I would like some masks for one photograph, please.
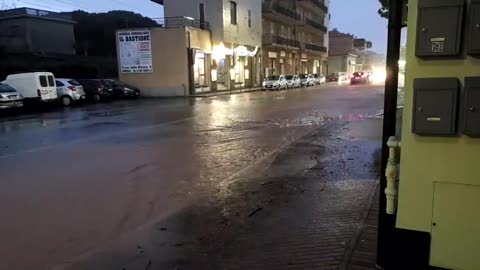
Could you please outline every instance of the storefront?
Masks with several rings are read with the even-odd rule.
[[[211,91],[210,66],[210,61],[211,55],[202,50],[194,50],[194,63],[193,67],[194,79],[194,92],[197,93],[207,92]]]
[[[256,87],[260,85],[259,76],[260,65],[259,56],[259,49],[241,45],[236,45],[227,47],[222,43],[213,46],[211,64],[211,81],[212,91],[222,91]]]

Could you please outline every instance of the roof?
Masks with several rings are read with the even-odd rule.
[[[21,7],[23,8],[18,8],[0,11],[0,20],[5,20],[21,18],[31,18],[47,20],[56,21],[66,23],[76,23],[69,14],[53,12],[51,11],[37,9],[31,8]]]
[[[150,0],[153,2],[163,5],[164,4],[164,0]]]

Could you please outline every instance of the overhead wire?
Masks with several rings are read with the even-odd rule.
[[[60,10],[58,9],[51,8],[50,6],[46,6],[34,3],[32,3],[22,0],[14,0],[17,2],[29,5],[34,6],[41,8],[42,8],[55,11],[56,12],[60,12]]]

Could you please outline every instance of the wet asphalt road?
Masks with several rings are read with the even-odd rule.
[[[381,110],[383,95],[381,86],[328,86],[278,92],[256,92],[206,98],[186,99],[169,99],[124,101],[54,110],[46,112],[0,117],[0,240],[0,269],[67,269],[92,258],[134,235],[142,235],[141,230],[202,203],[216,204],[218,198],[211,194],[222,193],[222,198],[237,196],[227,187],[245,173],[255,174],[253,168],[306,135],[322,129],[340,129],[328,124],[340,121],[353,121],[372,118]]]

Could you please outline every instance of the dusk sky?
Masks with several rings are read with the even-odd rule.
[[[359,37],[364,38],[373,42],[373,50],[382,53],[386,53],[387,24],[387,20],[380,17],[377,12],[380,6],[379,0],[330,0],[331,23],[330,28],[337,28],[343,32],[351,33]],[[150,0],[52,0],[2,0],[8,4],[13,4],[17,7],[27,6],[55,11],[67,11],[79,9],[83,9],[90,12],[102,12],[114,9],[130,10],[141,14],[145,16],[158,18],[163,16],[163,11],[161,6],[151,2]]]

